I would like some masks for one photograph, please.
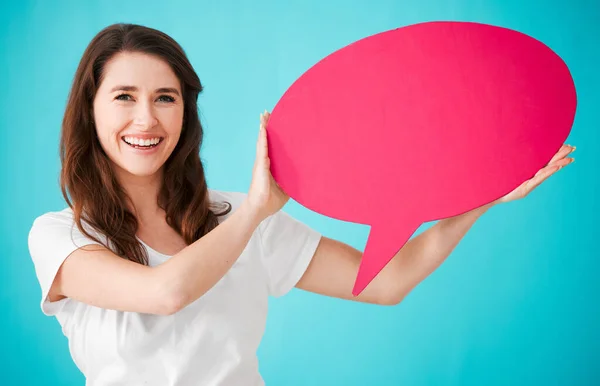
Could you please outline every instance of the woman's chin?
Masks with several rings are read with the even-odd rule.
[[[126,166],[120,165],[119,170],[120,174],[126,177],[132,178],[146,178],[154,176],[160,171],[160,167],[147,165],[128,165]]]
[[[154,168],[150,169],[146,168],[142,168],[136,169],[130,168],[126,170],[129,174],[133,176],[142,178],[143,177],[150,177],[155,176],[158,172],[158,168]]]

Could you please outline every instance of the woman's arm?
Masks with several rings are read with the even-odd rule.
[[[156,267],[156,275],[162,283],[161,287],[170,300],[169,305],[171,313],[176,312],[200,297],[217,283],[231,267],[242,253],[262,218],[246,199],[236,211],[227,219],[213,230],[160,265]]]
[[[97,307],[124,311],[166,315],[176,312],[199,297],[214,285],[228,270],[242,252],[261,220],[246,200],[223,222],[203,237],[185,248],[165,262],[155,267],[145,266],[120,257],[103,246],[97,245],[90,245],[79,248],[70,254],[61,265],[55,277],[48,294],[50,301],[56,301],[68,297]]]
[[[478,218],[494,204],[489,204],[460,215],[442,220],[424,232],[408,241],[359,296],[353,296],[352,291],[362,256],[362,252],[342,242],[323,237],[307,270],[297,285],[297,287],[308,291],[339,298],[383,305],[396,305],[418,284],[443,263]]]
[[[166,315],[174,313],[200,297],[217,283],[226,273],[242,253],[255,230],[262,221],[282,208],[289,198],[277,185],[270,174],[267,141],[265,114],[261,116],[260,132],[257,144],[257,151],[249,193],[243,203],[224,221],[211,231],[158,266],[149,267],[123,259],[102,246],[82,247],[71,253],[61,265],[49,291],[49,298],[53,301],[67,297],[102,308]]]

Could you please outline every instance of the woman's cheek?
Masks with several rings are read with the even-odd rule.
[[[161,121],[165,124],[165,127],[163,128],[171,133],[175,133],[181,129],[182,121],[182,114],[178,111],[172,111],[163,116]]]

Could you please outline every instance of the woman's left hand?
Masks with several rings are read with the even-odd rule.
[[[523,198],[525,197],[539,185],[557,171],[574,161],[574,158],[566,157],[575,150],[575,146],[563,145],[547,165],[538,171],[535,176],[523,183],[513,191],[497,200],[493,203],[503,203]]]

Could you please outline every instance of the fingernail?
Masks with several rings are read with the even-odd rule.
[[[575,160],[575,158],[571,158],[570,164],[571,162],[572,164]]]
[[[572,146],[571,154],[573,151],[575,151],[576,147],[577,146]]]

